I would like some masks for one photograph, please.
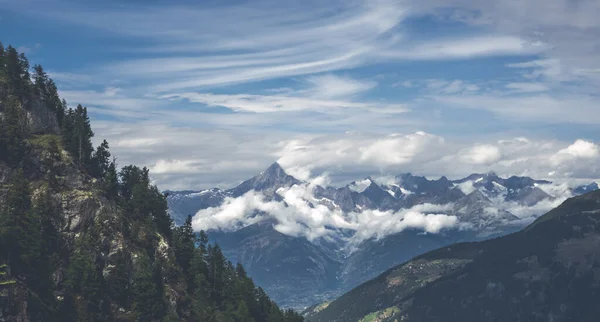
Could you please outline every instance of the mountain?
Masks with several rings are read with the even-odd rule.
[[[292,322],[302,321],[302,317],[292,311],[282,310],[270,299],[262,288],[257,287],[241,265],[235,266],[226,259],[220,247],[209,245],[205,235],[197,239],[189,221],[175,228],[168,214],[166,197],[150,182],[149,170],[132,165],[125,166],[119,171],[111,160],[108,143],[104,141],[95,149],[90,141],[93,135],[86,107],[69,108],[58,96],[56,87],[39,65],[34,66],[35,75],[29,75],[29,62],[12,47],[4,48],[0,42],[0,321],[14,322],[29,321],[278,321]]]
[[[385,216],[428,204],[446,206],[434,211],[458,217],[460,225],[452,229],[446,229],[436,233],[424,233],[422,229],[409,229],[375,238],[368,238],[357,243],[352,241],[355,231],[346,228],[324,227],[335,232],[324,238],[308,239],[302,236],[288,236],[273,228],[277,221],[271,217],[266,221],[253,224],[239,230],[210,231],[211,241],[219,244],[228,258],[233,261],[238,261],[247,267],[250,276],[283,306],[301,308],[336,297],[392,267],[426,252],[458,242],[467,241],[477,241],[504,235],[518,230],[535,218],[522,218],[511,211],[532,207],[534,215],[542,215],[535,207],[541,200],[550,202],[556,198],[541,190],[549,181],[514,176],[504,179],[493,173],[483,174],[474,174],[462,179],[452,181],[444,177],[433,180],[407,173],[397,175],[392,182],[380,184],[370,177],[354,181],[342,187],[311,186],[311,197],[304,201],[312,208],[323,206],[330,210],[327,216],[340,215],[347,220],[366,211],[376,210]],[[226,199],[230,200],[251,191],[264,195],[266,201],[279,201],[287,205],[282,192],[294,186],[309,187],[307,183],[296,179],[286,173],[279,164],[274,163],[264,171],[229,190],[213,189],[200,191],[168,192],[169,211],[177,224],[182,223],[187,216],[195,214],[198,210],[221,206]]]
[[[600,313],[598,305],[600,301],[600,191],[594,191],[587,194],[569,199],[521,231],[498,238],[480,242],[455,244],[425,254],[385,272],[376,278],[363,284],[330,303],[308,312],[309,321],[530,321],[596,321]]]
[[[233,189],[223,190],[216,188],[199,191],[165,191],[169,196],[169,211],[177,226],[184,222],[188,215],[194,215],[198,210],[218,206],[228,197],[234,198],[239,197],[250,191],[255,191],[260,192],[270,199],[281,200],[280,196],[276,194],[277,189],[284,187],[290,187],[301,182],[286,173],[276,161],[264,171],[256,176],[244,181]]]
[[[491,200],[479,190],[475,190],[457,201],[453,205],[453,209],[452,213],[457,214],[461,221],[474,224],[478,230],[483,230],[490,227],[493,229],[506,223],[518,219],[518,217],[503,209],[494,208]]]

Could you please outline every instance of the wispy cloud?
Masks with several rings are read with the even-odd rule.
[[[515,82],[517,83],[510,83],[505,85],[506,88],[513,90],[516,92],[524,93],[535,92],[541,92],[548,91],[549,89],[546,85],[538,83],[537,83]]]
[[[374,102],[356,102],[348,100],[331,100],[305,97],[276,95],[224,94],[198,93],[182,93],[161,96],[158,98],[171,100],[178,99],[184,99],[190,102],[199,103],[209,106],[221,106],[239,112],[250,112],[259,113],[280,112],[317,111],[326,114],[340,114],[343,110],[351,109],[368,110],[372,112],[389,114],[406,112],[407,108],[401,104],[389,104]]]
[[[382,56],[390,58],[397,58],[414,60],[462,59],[486,56],[517,55],[527,55],[539,53],[545,49],[545,45],[537,42],[530,42],[521,38],[509,36],[481,36],[456,39],[439,39],[436,41],[430,41],[404,48],[390,50],[382,53]]]
[[[496,114],[511,121],[520,121],[532,123],[547,123],[600,124],[600,115],[594,112],[600,108],[600,101],[597,97],[589,95],[561,95],[553,96],[549,94],[538,94],[530,96],[511,96],[495,94],[487,94],[485,95],[463,95],[459,96],[451,95],[438,96],[434,97],[435,101],[448,106],[463,108],[486,110]]]
[[[495,168],[508,172],[584,176],[597,170],[589,159],[554,155],[580,137],[594,145],[600,138],[597,133],[582,130],[600,124],[599,114],[600,62],[596,56],[600,41],[600,5],[594,0],[534,0],[517,2],[452,0],[396,1],[391,0],[311,1],[262,1],[223,3],[208,2],[121,4],[104,2],[93,5],[65,0],[0,1],[2,12],[23,16],[11,23],[28,25],[26,29],[0,22],[0,29],[28,39],[21,44],[43,43],[35,56],[45,55],[42,62],[59,61],[48,69],[71,106],[80,103],[90,108],[97,138],[108,138],[122,162],[137,162],[153,167],[158,182],[172,187],[194,187],[227,184],[246,177],[278,157],[293,168],[307,167],[313,170],[338,169],[345,174],[410,169],[426,174],[447,174]],[[523,135],[540,141],[540,130],[554,124],[572,132],[567,140],[559,131],[545,131],[544,147],[518,143],[500,144],[489,137],[512,137],[504,132],[518,126]],[[36,39],[50,28],[60,39]],[[549,166],[545,158],[553,157],[560,164]],[[37,33],[22,32],[31,28],[41,31]]]

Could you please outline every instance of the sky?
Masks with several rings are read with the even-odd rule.
[[[494,171],[501,175],[528,175],[545,180],[600,179],[600,18],[599,0],[518,0],[320,1],[134,1],[0,0],[0,40],[26,53],[32,63],[41,64],[59,86],[60,93],[72,107],[81,104],[88,107],[97,144],[106,138],[120,166],[132,163],[148,167],[160,189],[198,189],[233,186],[277,161],[290,173],[304,180],[327,173],[333,184],[342,184],[369,175],[387,175],[407,172],[434,177],[444,175],[454,179],[475,172]]]

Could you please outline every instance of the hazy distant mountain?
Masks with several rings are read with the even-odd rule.
[[[552,182],[524,177],[501,178],[494,173],[474,174],[462,179],[452,181],[444,177],[433,180],[407,173],[397,175],[391,183],[381,184],[369,177],[341,187],[312,186],[312,199],[305,202],[312,207],[321,205],[343,216],[350,216],[373,210],[379,211],[384,215],[424,204],[447,205],[443,213],[457,217],[460,224],[453,229],[443,230],[436,234],[426,233],[419,229],[407,229],[401,232],[388,234],[378,239],[366,239],[357,244],[349,244],[347,239],[353,236],[352,230],[338,228],[335,236],[311,240],[286,235],[273,228],[274,219],[251,225],[240,230],[210,231],[211,239],[221,245],[225,254],[233,261],[240,261],[259,285],[263,286],[274,299],[284,306],[303,307],[338,295],[396,265],[428,251],[460,241],[475,241],[506,234],[517,230],[528,222],[510,211],[532,207],[542,201],[551,201],[557,196],[552,196],[541,189]],[[281,192],[295,185],[308,185],[288,174],[275,162],[264,171],[229,190],[211,189],[200,191],[168,191],[169,212],[177,224],[182,223],[188,215],[193,215],[200,210],[219,206],[228,198],[238,198],[251,191],[262,194],[266,200],[285,202]],[[572,189],[573,194],[594,190],[599,187],[595,183]]]

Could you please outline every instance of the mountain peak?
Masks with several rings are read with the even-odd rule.
[[[257,175],[243,182],[238,186],[232,189],[234,196],[239,196],[251,190],[261,191],[268,190],[274,191],[278,188],[286,186],[291,186],[300,183],[300,181],[289,175],[285,171],[276,161],[268,167],[268,168]]]
[[[282,178],[287,176],[287,174],[283,168],[282,168],[278,162],[274,162],[274,163],[270,165],[267,169],[261,172],[258,176],[259,177],[267,177]]]
[[[283,169],[278,162],[274,162],[268,167],[266,171],[284,171]]]

